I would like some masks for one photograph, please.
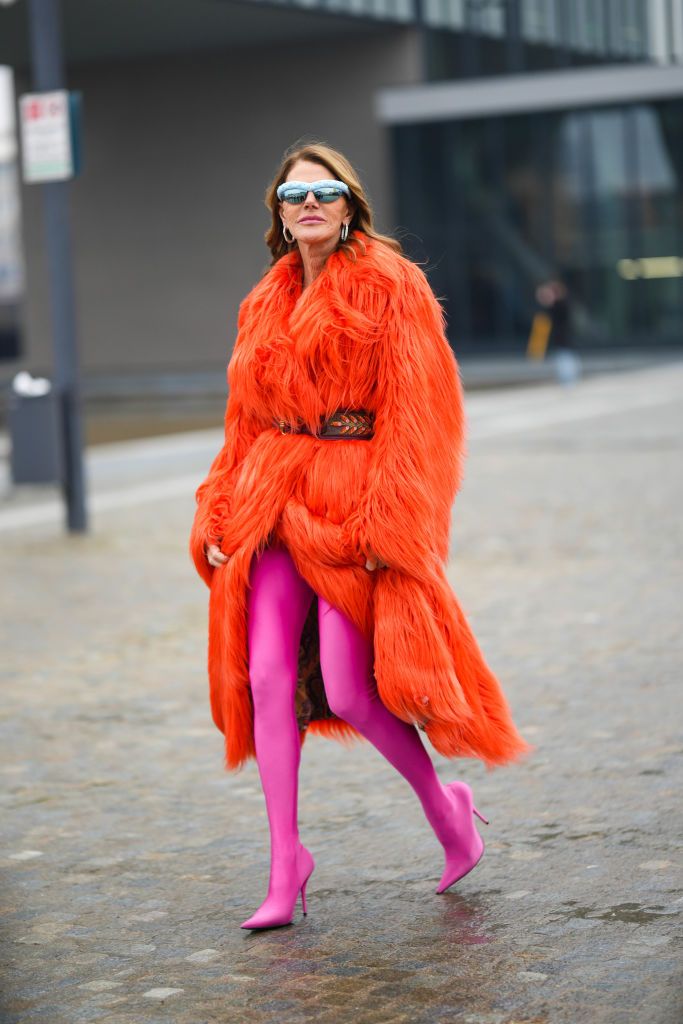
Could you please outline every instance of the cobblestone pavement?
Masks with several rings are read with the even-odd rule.
[[[538,749],[528,763],[487,772],[477,760],[446,761],[430,749],[443,781],[466,777],[490,826],[479,825],[487,847],[481,863],[447,894],[435,895],[443,854],[406,782],[365,742],[348,748],[311,735],[302,754],[300,813],[301,835],[318,862],[308,887],[309,914],[285,928],[254,934],[238,928],[265,896],[268,870],[267,825],[255,762],[236,774],[223,771],[221,736],[210,722],[205,669],[206,592],[185,554],[193,494],[160,487],[158,501],[139,489],[99,504],[90,536],[64,537],[57,522],[32,518],[29,504],[0,509],[2,660],[2,842],[0,846],[4,1024],[271,1022],[463,1024],[678,1024],[683,1018],[681,951],[681,552],[683,364],[591,380],[570,391],[549,386],[469,396],[471,435],[465,483],[455,505],[451,579],[490,663],[502,680],[521,731]],[[191,469],[199,480],[209,465],[203,455]]]

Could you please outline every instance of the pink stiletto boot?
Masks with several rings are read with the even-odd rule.
[[[458,821],[462,826],[462,835],[458,843],[451,848],[445,847],[445,868],[436,893],[442,893],[474,868],[481,859],[484,853],[485,846],[471,815],[476,814],[484,823],[489,824],[488,820],[474,807],[471,787],[466,782],[456,781],[445,787],[454,806]]]
[[[315,867],[315,862],[311,853],[300,843],[296,855],[295,869],[289,879],[280,879],[279,883],[274,883],[274,876],[277,871],[274,861],[270,880],[268,897],[254,915],[241,924],[242,929],[264,929],[291,924],[298,894],[301,890],[303,915],[307,914],[306,897],[306,885]]]

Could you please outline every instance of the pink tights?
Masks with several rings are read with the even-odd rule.
[[[290,857],[299,844],[297,812],[300,743],[295,711],[295,696],[300,636],[315,591],[299,574],[285,547],[270,547],[252,561],[248,599],[249,674],[254,707],[254,734],[257,763],[265,798],[271,838],[271,857]],[[321,668],[329,707],[337,716],[355,726],[403,776],[416,792],[427,818],[442,844],[453,839],[453,806],[415,727],[392,714],[380,700],[372,671],[372,647],[360,631],[341,611],[319,596],[318,605]]]

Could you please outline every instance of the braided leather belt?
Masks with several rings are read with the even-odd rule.
[[[338,409],[328,417],[321,420],[321,424],[314,436],[333,439],[338,438],[369,439],[374,436],[374,413],[370,411],[361,409]],[[272,425],[279,427],[281,433],[304,433],[311,434],[313,433],[301,420],[294,428],[288,421],[275,418]]]

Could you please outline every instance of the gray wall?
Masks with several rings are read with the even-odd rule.
[[[231,351],[238,303],[266,266],[269,256],[262,238],[269,222],[262,196],[285,148],[303,134],[316,134],[351,157],[369,191],[381,229],[392,229],[388,137],[373,115],[373,98],[379,86],[419,81],[419,36],[413,29],[389,29],[381,36],[357,36],[214,55],[75,66],[68,73],[68,88],[83,90],[85,172],[70,186],[82,366],[86,375],[187,373],[223,369]],[[22,186],[28,292],[24,312],[28,368],[48,373],[52,362],[39,187]],[[27,83],[17,80],[17,92],[25,91]]]

